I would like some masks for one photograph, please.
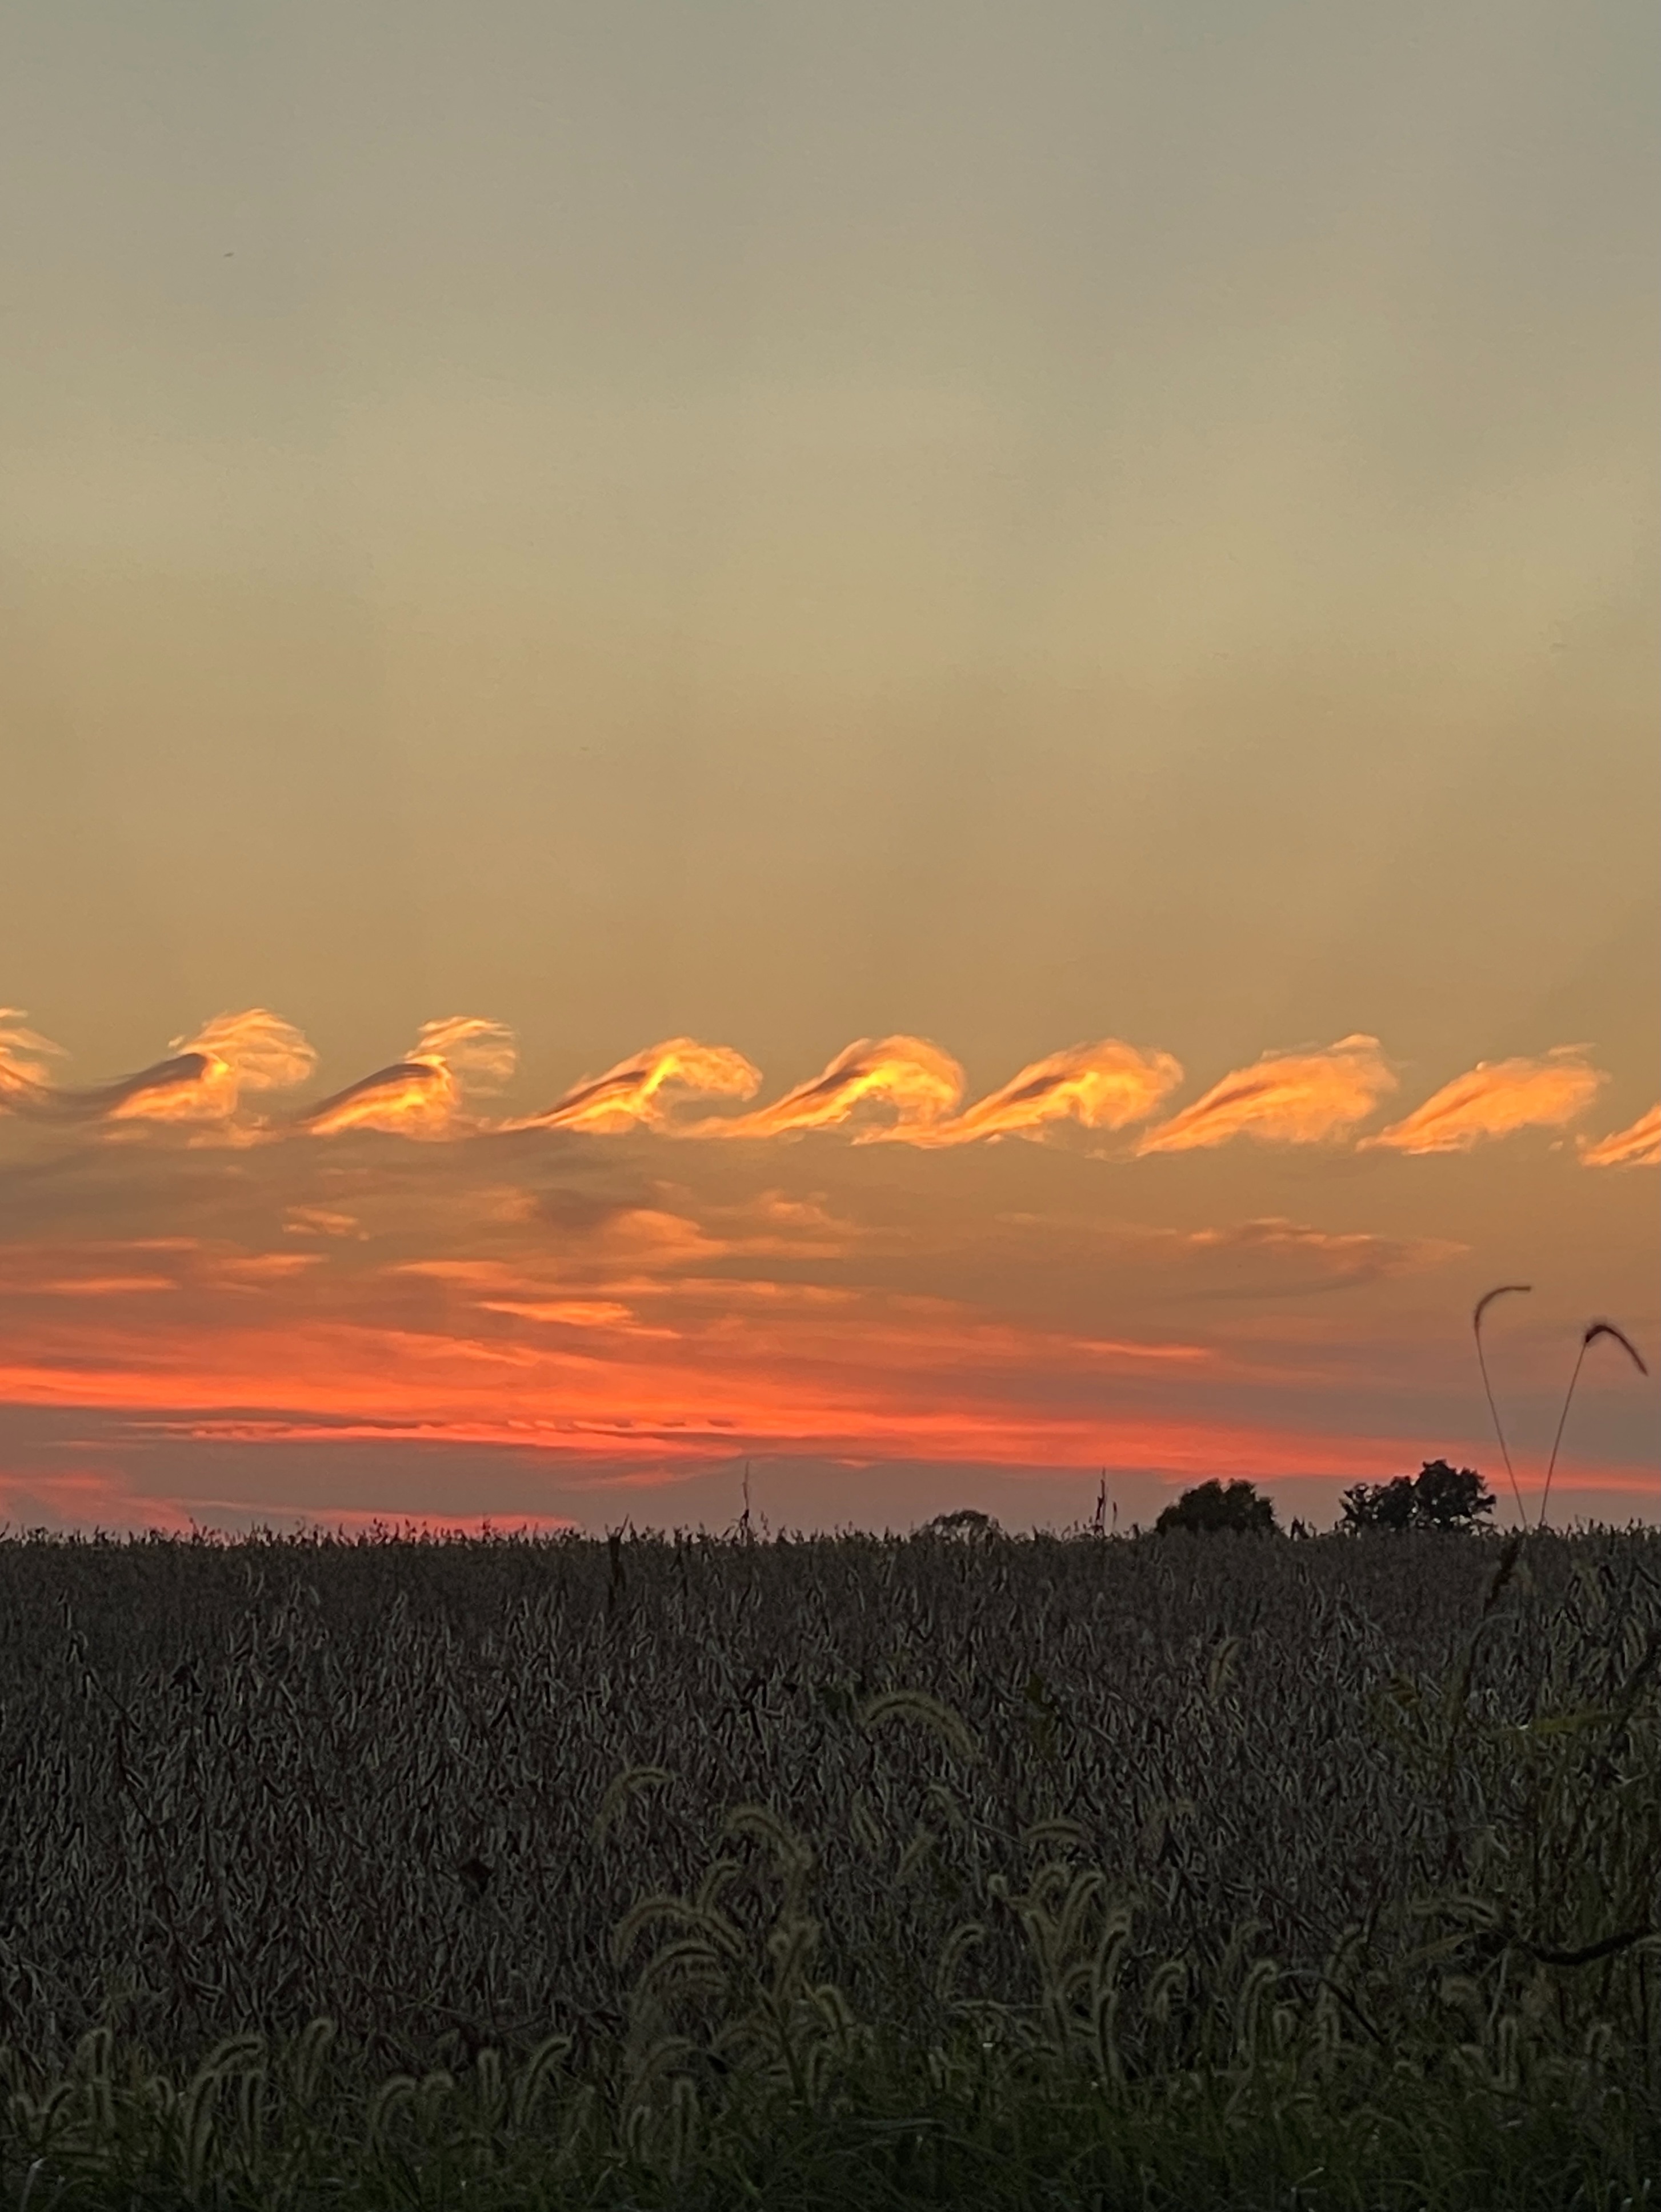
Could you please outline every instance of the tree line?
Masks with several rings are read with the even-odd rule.
[[[1440,1458],[1424,1462],[1417,1476],[1401,1475],[1384,1483],[1356,1483],[1342,1492],[1341,1528],[1348,1531],[1425,1529],[1466,1533],[1482,1525],[1484,1516],[1493,1514],[1495,1500],[1476,1470],[1456,1468]],[[1214,1479],[1188,1490],[1161,1512],[1153,1526],[1160,1535],[1183,1529],[1193,1532],[1278,1533],[1275,1504],[1247,1480],[1224,1482]]]

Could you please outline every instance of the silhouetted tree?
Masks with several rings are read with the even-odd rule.
[[[1001,1534],[1001,1528],[995,1518],[978,1510],[964,1508],[938,1516],[925,1525],[924,1534],[935,1534],[966,1540],[990,1540]]]
[[[1455,1469],[1445,1459],[1424,1463],[1416,1479],[1401,1475],[1384,1484],[1357,1483],[1342,1495],[1343,1526],[1349,1530],[1427,1528],[1447,1531],[1469,1530],[1478,1526],[1482,1516],[1492,1513],[1495,1501],[1478,1473],[1469,1468]]]
[[[1252,1482],[1237,1480],[1225,1485],[1214,1479],[1187,1491],[1159,1515],[1154,1532],[1163,1534],[1179,1528],[1204,1533],[1225,1530],[1249,1533],[1275,1533],[1277,1526],[1273,1500],[1259,1496]]]

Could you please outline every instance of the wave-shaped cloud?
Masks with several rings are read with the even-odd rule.
[[[911,1140],[941,1146],[995,1140],[1009,1134],[1039,1138],[1057,1122],[1071,1120],[1090,1129],[1117,1130],[1149,1117],[1183,1079],[1182,1065],[1168,1052],[1141,1050],[1115,1038],[1068,1048],[1028,1065],[1009,1081],[940,1126],[917,1132]]]
[[[1068,1119],[1093,1129],[1117,1129],[1147,1116],[1182,1079],[1182,1067],[1169,1053],[1147,1053],[1113,1038],[1075,1046],[1031,1064],[996,1091],[963,1109],[964,1073],[958,1063],[932,1041],[906,1034],[858,1040],[835,1058],[818,1077],[746,1115],[712,1119],[685,1127],[686,1134],[716,1137],[770,1138],[854,1126],[856,1144],[904,1143],[922,1147],[946,1147],[1019,1135],[1036,1138]]]
[[[1219,1146],[1241,1136],[1273,1145],[1318,1145],[1340,1140],[1372,1113],[1398,1082],[1375,1037],[1356,1032],[1323,1049],[1267,1054],[1250,1066],[1232,1072],[1189,1106],[1148,1132],[1136,1147],[1138,1156]]]
[[[675,1127],[674,1109],[691,1096],[751,1097],[761,1085],[762,1073],[743,1055],[729,1047],[707,1045],[684,1036],[667,1040],[630,1057],[596,1078],[586,1078],[545,1111],[502,1125],[513,1129],[563,1128],[612,1134],[636,1127],[666,1133]]]
[[[1579,1147],[1582,1164],[1593,1168],[1661,1167],[1661,1103],[1656,1104],[1626,1127],[1595,1142],[1581,1139]]]
[[[51,1062],[63,1049],[26,1028],[17,1010],[0,1008],[0,1107],[33,1119],[84,1122],[229,1123],[238,1113],[243,1093],[281,1090],[303,1082],[313,1071],[317,1056],[300,1030],[265,1008],[215,1016],[192,1036],[173,1038],[167,1058],[106,1085],[84,1087],[59,1086],[50,1080]]]
[[[326,1137],[369,1131],[433,1140],[459,1133],[473,1126],[463,1118],[463,1107],[469,1094],[496,1091],[510,1079],[518,1063],[514,1034],[503,1024],[479,1017],[457,1016],[423,1024],[413,1050],[403,1060],[362,1079],[322,1101],[300,1117],[299,1126],[315,1136]]]
[[[1609,1078],[1585,1060],[1584,1047],[1563,1046],[1538,1058],[1514,1057],[1495,1062],[1482,1062],[1445,1085],[1411,1113],[1365,1141],[1366,1148],[1392,1150],[1409,1156],[1468,1151],[1482,1141],[1531,1128],[1561,1129],[1591,1105]]]
[[[192,1036],[173,1039],[173,1059],[128,1080],[125,1097],[110,1109],[110,1118],[190,1121],[228,1121],[238,1113],[243,1092],[266,1092],[295,1087],[313,1074],[317,1054],[299,1030],[267,1009],[256,1008],[215,1017]]]
[[[855,1143],[924,1140],[955,1114],[963,1094],[964,1072],[952,1058],[927,1039],[897,1034],[879,1040],[859,1039],[837,1055],[816,1079],[800,1085],[774,1103],[745,1115],[707,1120],[687,1132],[702,1137],[777,1138],[858,1122]],[[885,1118],[869,1120],[872,1109]]]
[[[554,1129],[598,1136],[639,1133],[681,1139],[771,1139],[834,1131],[859,1145],[893,1143],[940,1149],[1017,1137],[1043,1141],[1065,1124],[1110,1133],[1149,1121],[1184,1079],[1182,1064],[1169,1052],[1110,1037],[1068,1048],[1030,1063],[997,1088],[965,1105],[964,1069],[936,1042],[909,1033],[855,1040],[812,1079],[748,1111],[697,1114],[698,1101],[751,1101],[764,1080],[759,1068],[735,1048],[678,1036],[657,1043],[575,1085],[543,1111],[491,1120],[477,1103],[506,1085],[518,1066],[514,1031],[494,1019],[465,1015],[425,1023],[408,1055],[280,1120],[250,1109],[248,1099],[302,1085],[314,1072],[317,1054],[299,1030],[265,1007],[222,1014],[173,1042],[168,1057],[106,1085],[71,1088],[52,1079],[63,1048],[32,1030],[19,1010],[0,1007],[0,1114],[136,1134],[146,1126],[184,1127],[193,1142],[255,1143],[292,1134],[328,1139],[364,1131],[429,1140]],[[1609,1078],[1575,1046],[1475,1066],[1374,1136],[1354,1133],[1398,1084],[1377,1037],[1356,1032],[1327,1047],[1270,1053],[1229,1074],[1129,1146],[1132,1158],[1220,1146],[1242,1137],[1271,1146],[1355,1146],[1410,1155],[1460,1152],[1520,1128],[1565,1128],[1592,1103]],[[1624,1130],[1579,1148],[1587,1166],[1654,1165],[1661,1157],[1656,1109]]]

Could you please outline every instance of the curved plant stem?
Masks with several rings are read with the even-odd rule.
[[[1479,1299],[1473,1311],[1472,1322],[1479,1366],[1488,1407],[1515,1501],[1520,1526],[1526,1527],[1526,1516],[1487,1368],[1482,1334],[1482,1322],[1485,1310],[1494,1299],[1507,1294],[1530,1292],[1531,1285],[1508,1283],[1490,1290]]]
[[[1647,1375],[1646,1364],[1622,1331],[1612,1323],[1598,1320],[1589,1324],[1583,1336],[1568,1386],[1547,1468],[1538,1526],[1543,1527],[1548,1501],[1556,1460],[1585,1353],[1594,1341],[1603,1335],[1612,1338],[1621,1346],[1641,1373]]]

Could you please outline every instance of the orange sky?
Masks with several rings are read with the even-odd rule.
[[[849,1046],[818,1077],[776,1085],[733,1048],[672,1039],[529,1111],[514,1110],[514,1039],[482,1017],[429,1022],[401,1060],[332,1090],[301,1031],[265,1009],[219,1017],[135,1075],[81,1089],[53,1078],[64,1055],[13,1014],[0,1031],[9,1231],[0,1257],[8,1512],[73,1521],[93,1510],[165,1524],[368,1510],[352,1476],[417,1443],[425,1456],[396,1510],[558,1520],[673,1513],[759,1463],[781,1521],[802,1510],[791,1467],[932,1468],[1017,1518],[1085,1497],[1104,1471],[1130,1518],[1175,1482],[1224,1472],[1272,1483],[1287,1510],[1328,1519],[1337,1487],[1446,1453],[1489,1464],[1466,1326],[1472,1291],[1511,1252],[1483,1216],[1520,1194],[1578,1215],[1597,1233],[1529,1316],[1507,1313],[1508,1400],[1530,1490],[1577,1281],[1624,1294],[1623,1319],[1650,1342],[1654,1114],[1615,1131],[1593,1118],[1606,1073],[1571,1048],[1464,1071],[1415,1104],[1377,1039],[1268,1054],[1204,1085],[1170,1050],[1107,1039],[1050,1054],[966,1103],[962,1069],[938,1044],[905,1036]],[[1653,1506],[1652,1396],[1611,1362],[1590,1372],[1570,1459],[1557,1478],[1566,1508],[1623,1516]],[[304,1446],[331,1468],[327,1495],[283,1500],[267,1470],[273,1448]],[[1214,1218],[1220,1155],[1234,1153],[1226,1193],[1265,1210]],[[467,1455],[467,1480],[453,1492],[441,1474],[444,1453]]]

